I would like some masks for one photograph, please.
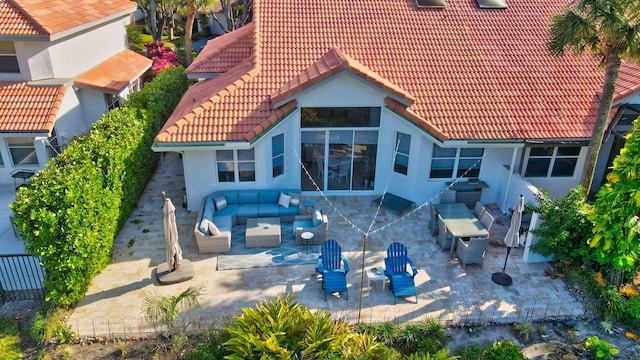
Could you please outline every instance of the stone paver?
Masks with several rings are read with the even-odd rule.
[[[567,290],[563,281],[545,276],[544,271],[548,264],[526,264],[522,259],[522,248],[513,249],[506,270],[514,279],[513,286],[503,287],[492,282],[491,274],[502,269],[507,249],[499,244],[508,224],[507,218],[499,218],[492,232],[492,240],[482,265],[467,265],[464,269],[434,242],[428,229],[428,207],[420,208],[401,219],[394,211],[382,209],[371,225],[377,207],[371,204],[372,196],[314,197],[315,205],[329,215],[329,237],[340,241],[351,268],[348,276],[349,300],[330,295],[325,303],[320,281],[316,277],[313,265],[217,271],[217,258],[216,254],[198,255],[193,233],[197,212],[189,212],[181,206],[185,191],[181,159],[176,154],[167,154],[117,239],[111,265],[95,278],[84,299],[79,302],[67,322],[82,336],[105,335],[134,335],[149,330],[142,315],[145,294],[177,295],[191,285],[202,286],[201,309],[191,312],[194,326],[206,327],[212,324],[220,325],[230,315],[239,314],[242,307],[253,307],[261,301],[285,296],[289,292],[294,293],[298,302],[313,310],[328,310],[335,316],[356,324],[360,313],[360,321],[414,321],[429,318],[437,318],[444,324],[474,323],[488,321],[507,322],[556,316],[581,315],[585,310]],[[415,279],[418,290],[418,301],[413,297],[402,299],[395,305],[390,291],[374,288],[368,293],[363,289],[361,298],[362,268],[375,266],[383,269],[386,248],[393,240],[404,243],[420,272]],[[165,261],[161,191],[165,191],[174,202],[181,246],[185,257],[194,264],[195,279],[178,284],[160,286],[155,277],[155,266]],[[362,261],[364,233],[370,228]]]

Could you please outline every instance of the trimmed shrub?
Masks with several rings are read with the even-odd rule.
[[[46,270],[44,285],[48,292],[47,300],[63,306],[69,306],[82,299],[94,276],[106,267],[110,260],[113,242],[139,198],[158,163],[159,155],[150,150],[154,138],[186,90],[188,82],[183,69],[179,67],[163,71],[153,82],[149,83],[139,92],[131,95],[121,108],[109,112],[94,124],[89,134],[79,137],[60,155],[49,162],[47,168],[40,171],[30,181],[31,188],[23,188],[17,193],[15,202],[11,206],[15,216],[15,224],[19,229],[28,253],[41,257],[41,261]]]

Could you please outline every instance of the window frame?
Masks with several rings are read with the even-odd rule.
[[[8,137],[4,140],[6,141],[9,153],[13,166],[22,166],[39,165],[39,161],[37,156],[36,147],[33,139],[21,137]],[[31,150],[28,154],[19,158],[20,161],[16,161],[17,159],[14,153],[13,149],[20,150]],[[22,161],[31,157],[33,155],[34,162],[29,162],[23,163]]]
[[[216,173],[217,175],[218,183],[224,183],[226,184],[255,183],[256,179],[256,166],[255,151],[253,147],[249,149],[223,149],[215,150]],[[225,176],[224,179],[221,175],[221,165],[226,166],[231,165],[232,169],[224,172]],[[231,155],[221,160],[222,154],[231,154]],[[250,155],[250,158],[244,158],[243,154]],[[248,165],[252,169],[242,169]],[[243,177],[243,173],[249,174],[249,176],[245,175]],[[231,174],[230,178],[228,174]]]
[[[284,175],[285,171],[285,156],[284,137],[284,133],[276,135],[271,138],[272,142],[272,178],[276,178]],[[275,163],[279,161],[279,164]],[[280,144],[275,143],[279,142]]]
[[[526,149],[523,163],[524,165],[521,173],[523,177],[528,178],[574,178],[576,174],[576,169],[584,146],[576,145],[550,145],[548,146],[535,146],[527,147]],[[527,175],[527,171],[529,167],[532,158],[539,160],[548,159],[549,161],[545,175]],[[554,175],[558,159],[559,160],[573,160],[573,168],[570,175]],[[545,148],[551,148],[553,152],[549,155],[537,155],[531,156],[531,149],[543,149]],[[577,154],[558,154],[559,148],[577,148],[578,150]]]
[[[448,180],[456,178],[477,178],[479,177],[482,165],[482,160],[485,154],[485,147],[442,147],[435,143],[434,142],[432,150],[431,164],[429,174],[429,180]],[[434,176],[434,161],[442,161],[442,160],[454,162],[450,171],[449,176]],[[436,147],[445,150],[455,150],[455,154],[439,157],[433,156],[436,152]],[[468,160],[473,161],[473,166],[478,162],[477,171],[472,171],[475,167],[467,168],[468,167],[462,168],[460,163]],[[467,150],[474,151],[481,150],[482,154],[480,155],[466,156],[462,153]],[[442,168],[445,170],[449,170],[449,168]],[[438,169],[439,171],[443,171],[442,169]]]
[[[105,92],[104,94],[105,104],[106,102],[107,111],[110,111],[120,107],[120,98],[118,94],[110,93]]]
[[[409,169],[410,154],[411,142],[411,135],[403,132],[395,131],[395,140],[393,144],[394,154],[393,169],[392,167],[393,172],[399,174],[407,176]],[[407,149],[405,153],[404,148],[404,143],[402,137],[408,139],[408,143],[406,145]],[[403,159],[406,158],[406,165],[398,161],[399,157]],[[403,169],[405,171],[398,171]]]

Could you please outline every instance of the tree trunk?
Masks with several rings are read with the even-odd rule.
[[[618,53],[611,53],[606,56],[603,90],[594,127],[592,133],[587,152],[583,171],[581,176],[580,183],[586,195],[589,195],[599,154],[604,137],[610,113],[614,95],[615,85],[621,63],[620,57]]]
[[[184,41],[185,51],[185,66],[187,67],[191,64],[192,48],[192,40],[193,26],[197,12],[197,8],[194,2],[187,5],[187,12],[186,10],[187,15],[185,29],[185,37]]]
[[[152,37],[153,40],[160,40],[161,38],[161,32],[159,37],[158,35],[157,26],[157,13],[156,4],[155,0],[151,0],[149,1],[150,7],[149,17],[150,23],[150,30]]]

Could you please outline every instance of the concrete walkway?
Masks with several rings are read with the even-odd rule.
[[[174,154],[167,154],[117,239],[111,264],[95,278],[84,299],[79,302],[68,320],[74,331],[82,336],[107,335],[138,335],[154,330],[144,322],[143,305],[145,295],[177,295],[190,286],[202,286],[201,309],[188,314],[194,329],[219,326],[245,307],[253,307],[261,301],[274,299],[292,292],[298,302],[313,310],[327,310],[336,318],[341,318],[351,323],[386,321],[400,322],[434,318],[446,325],[488,322],[509,322],[585,314],[584,308],[567,290],[563,281],[544,276],[548,264],[525,264],[522,259],[522,248],[512,250],[506,270],[514,279],[514,285],[503,287],[492,282],[491,274],[502,269],[507,249],[500,243],[508,225],[506,217],[498,218],[492,232],[492,245],[488,248],[483,265],[469,265],[464,269],[434,242],[428,229],[428,208],[420,208],[403,218],[391,211],[382,209],[371,229],[385,228],[370,235],[366,242],[364,267],[383,267],[386,248],[391,242],[398,241],[407,245],[412,259],[420,270],[416,278],[419,297],[401,298],[395,306],[390,290],[381,291],[379,282],[369,293],[364,288],[361,297],[363,234],[357,229],[369,229],[376,207],[371,204],[371,196],[315,198],[316,206],[329,215],[329,237],[340,241],[351,268],[348,275],[349,297],[330,296],[325,302],[320,281],[316,277],[313,265],[217,271],[217,255],[198,255],[193,230],[198,212],[188,212],[181,206],[185,191],[181,158]],[[161,191],[165,191],[174,202],[181,245],[185,258],[193,262],[196,275],[191,281],[161,287],[155,277],[155,266],[165,261]]]

